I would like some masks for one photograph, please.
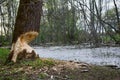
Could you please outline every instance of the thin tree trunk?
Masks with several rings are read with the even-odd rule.
[[[42,9],[42,0],[20,0],[20,3],[17,15],[15,26],[13,34],[12,46],[11,51],[8,58],[6,62],[16,62],[17,58],[22,59],[30,58],[30,59],[32,58],[33,59],[37,57],[37,55],[33,49],[34,48],[32,48],[27,44],[30,42],[38,35],[39,30],[40,26],[40,22]]]
[[[117,5],[115,0],[113,0],[115,8],[116,15],[117,19],[118,28],[117,33],[119,33],[120,35],[120,22],[118,9]]]

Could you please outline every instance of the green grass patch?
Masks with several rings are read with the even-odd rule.
[[[27,65],[35,67],[41,67],[45,66],[49,67],[54,65],[55,63],[52,59],[48,59],[44,60],[40,59],[35,59],[37,60],[25,60],[17,61],[19,62],[13,65],[20,66],[26,66]],[[10,54],[10,50],[8,49],[0,48],[0,64],[4,64],[6,60],[6,57],[7,59],[9,52]]]
[[[41,68],[45,66],[50,67],[55,65],[55,62],[54,61],[50,59],[45,60],[39,59],[34,60],[32,61],[33,60],[27,61],[21,61],[21,64],[27,66],[31,66],[37,68]]]
[[[5,61],[10,51],[9,49],[0,48],[0,64],[3,64]]]

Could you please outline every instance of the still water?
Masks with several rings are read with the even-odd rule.
[[[35,51],[39,54],[40,57],[49,58],[57,59],[62,60],[71,60],[75,61],[84,62],[92,64],[101,65],[118,65],[116,66],[120,67],[120,47],[109,47],[93,48],[89,48],[85,49],[85,48],[80,49],[75,47],[76,46],[56,46],[54,47],[35,47]]]

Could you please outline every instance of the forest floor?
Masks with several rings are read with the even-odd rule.
[[[4,65],[5,60],[9,52],[9,50],[5,49],[0,49],[0,80],[120,80],[120,69],[118,69],[111,67],[100,66],[92,65],[80,62],[67,61],[63,61],[50,59],[40,59],[32,60],[34,61],[28,60],[20,61],[15,64],[12,64]]]

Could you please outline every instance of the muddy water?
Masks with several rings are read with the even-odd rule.
[[[120,47],[107,47],[95,48],[79,49],[74,46],[57,46],[53,47],[35,47],[35,52],[36,50],[37,54],[38,52],[40,57],[49,58],[57,59],[62,60],[70,60],[83,62],[99,65],[116,65],[120,67]]]

